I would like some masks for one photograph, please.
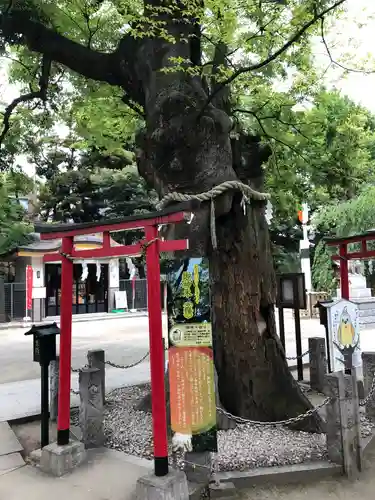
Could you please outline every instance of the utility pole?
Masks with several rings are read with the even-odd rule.
[[[301,269],[305,276],[305,283],[307,292],[312,292],[311,264],[310,263],[310,243],[308,237],[308,230],[309,228],[307,224],[309,219],[309,208],[307,203],[302,203],[302,210],[299,211],[299,219],[302,224],[303,234],[303,238],[300,242],[300,251]]]

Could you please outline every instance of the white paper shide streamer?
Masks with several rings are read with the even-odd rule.
[[[87,280],[89,271],[87,262],[84,261],[82,264],[82,270],[81,281],[84,282]]]
[[[126,262],[130,275],[129,279],[132,280],[136,277],[137,273],[137,269],[133,262],[132,262],[131,258],[127,257],[125,258]]]
[[[81,282],[85,282],[87,280],[89,272],[88,266],[89,262],[85,261],[82,262],[82,267]],[[96,276],[97,282],[99,282],[101,277],[101,263],[98,261],[95,262],[96,266]]]

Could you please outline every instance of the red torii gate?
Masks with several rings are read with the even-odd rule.
[[[168,472],[168,450],[164,370],[164,351],[162,335],[162,321],[159,253],[188,250],[188,240],[162,240],[158,235],[160,225],[182,222],[191,218],[192,203],[182,203],[161,211],[129,217],[119,220],[112,220],[89,223],[55,225],[51,224],[35,224],[35,230],[40,233],[41,240],[62,239],[61,252],[47,255],[47,260],[51,262],[62,261],[61,286],[60,337],[60,365],[58,401],[57,445],[65,445],[69,443],[70,431],[71,352],[72,342],[72,307],[73,263],[74,259],[97,259],[110,257],[137,256],[146,253],[150,354],[154,453],[155,476],[165,476]],[[125,230],[141,229],[145,229],[145,239],[132,245],[111,246],[110,233]],[[86,250],[75,250],[74,245],[74,236],[94,233],[103,233],[103,243],[101,248]]]
[[[362,260],[375,258],[375,250],[370,250],[367,248],[367,244],[370,240],[375,242],[375,230],[371,230],[364,233],[355,235],[348,237],[325,237],[324,240],[328,246],[334,246],[338,247],[338,254],[331,256],[332,260],[339,261],[340,265],[341,298],[349,300],[349,288],[348,265],[349,260]],[[355,243],[360,244],[360,250],[349,252],[348,249],[348,245]]]

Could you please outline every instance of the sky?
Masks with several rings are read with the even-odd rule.
[[[335,87],[355,101],[375,113],[375,50],[373,33],[375,29],[375,0],[346,0],[347,14],[339,21],[327,28],[326,40],[331,51],[333,58],[344,63],[348,68],[374,70],[374,74],[368,74],[351,72],[347,74],[341,69],[332,65],[326,72],[329,63],[329,58],[321,39],[317,38],[313,46],[313,50],[316,66],[321,69],[324,83],[330,87]],[[0,102],[9,103],[20,94],[15,86],[6,85],[6,64],[0,60]],[[24,169],[29,175],[33,175],[33,167],[27,164],[25,158],[21,158],[20,163],[24,165]]]
[[[366,107],[375,113],[375,48],[374,44],[375,14],[375,0],[347,0],[347,16],[332,27],[326,39],[331,50],[333,58],[344,63],[348,68],[374,70],[373,74],[356,73],[352,72],[345,76],[340,68],[332,68],[325,74],[325,81],[332,86],[336,87],[356,102]],[[325,48],[320,38],[314,45],[314,53],[316,57],[316,64],[324,70],[330,61]]]

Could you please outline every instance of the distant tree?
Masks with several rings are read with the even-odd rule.
[[[31,231],[32,227],[28,219],[28,216],[25,210],[19,202],[17,198],[22,195],[29,194],[32,181],[27,176],[20,172],[14,172],[10,172],[0,174],[0,255],[5,254],[16,247],[26,242],[28,233]]]

